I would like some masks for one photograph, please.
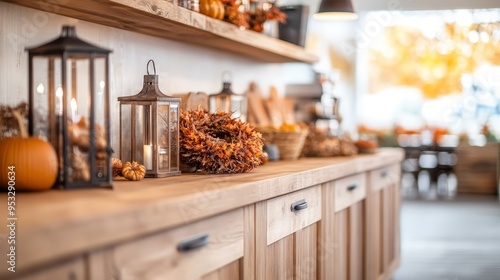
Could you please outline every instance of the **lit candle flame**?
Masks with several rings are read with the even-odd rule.
[[[42,94],[44,93],[44,86],[41,82],[37,87],[37,93]]]
[[[62,116],[63,110],[63,106],[62,102],[63,92],[62,87],[59,86],[56,91],[56,115],[58,116]]]
[[[58,97],[62,97],[63,96],[63,92],[62,87],[58,87],[58,89],[56,91],[56,96]]]
[[[72,98],[70,102],[71,112],[72,121],[75,123],[76,121],[77,123],[77,103],[75,98]]]
[[[99,84],[100,89],[99,90],[97,94],[100,96],[102,96],[104,91],[105,83],[102,79]]]
[[[70,102],[71,110],[75,112],[77,111],[77,103],[75,99],[76,98],[72,98]]]

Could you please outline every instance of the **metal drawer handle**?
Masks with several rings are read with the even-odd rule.
[[[352,191],[356,189],[358,186],[357,184],[350,184],[352,185],[348,185],[347,188],[348,191]]]
[[[385,170],[380,173],[380,174],[382,178],[384,178],[388,176],[388,172]]]
[[[292,212],[302,210],[307,208],[308,207],[308,203],[304,200],[306,199],[302,199],[298,201],[291,204],[291,210]]]
[[[209,241],[209,235],[207,234],[202,234],[204,235],[197,236],[180,242],[177,246],[177,250],[180,252],[185,252],[199,248],[200,248],[207,245]]]

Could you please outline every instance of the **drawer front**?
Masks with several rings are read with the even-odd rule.
[[[321,218],[321,190],[320,186],[316,186],[291,193],[268,200],[266,204],[267,230],[267,246],[283,238],[320,220]]]
[[[20,280],[53,280],[57,279],[64,280],[83,280],[87,279],[85,265],[83,258],[79,258],[74,260],[38,271],[18,278],[13,279]]]
[[[119,275],[121,280],[179,279],[188,280],[197,279],[238,259],[243,256],[244,241],[243,208],[161,233],[115,247],[112,251],[113,271]]]
[[[366,177],[365,173],[360,173],[336,180],[334,183],[335,191],[335,196],[334,200],[335,206],[335,212],[341,211],[366,197]]]
[[[392,185],[400,179],[400,165],[396,164],[370,171],[368,177],[369,175],[369,183],[371,192],[377,192],[384,188]]]

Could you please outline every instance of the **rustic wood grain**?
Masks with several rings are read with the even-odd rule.
[[[318,256],[317,258],[318,251],[317,247],[318,237],[318,222],[306,227],[301,230],[297,231],[294,236],[295,238],[295,279],[317,279],[317,272]]]
[[[240,276],[241,269],[239,261],[235,261],[209,274],[202,277],[201,280],[234,280],[241,279]]]
[[[365,219],[364,206],[365,202],[362,200],[350,206],[349,211],[349,280],[364,280],[365,258],[365,243],[364,239],[365,235]]]
[[[395,181],[399,180],[399,169],[401,169],[399,165],[391,165],[368,172],[368,176],[369,176],[368,180],[370,188],[370,193],[375,193],[389,186],[394,185]]]
[[[366,201],[367,233],[367,254],[365,260],[368,261],[366,279],[390,279],[399,263],[399,214],[400,200],[399,186],[401,171],[398,165],[393,165],[373,170],[368,173],[368,181],[367,183],[368,193]]]
[[[27,0],[1,0],[3,1],[83,20],[153,36],[163,38],[195,44],[240,54],[256,60],[270,62],[303,62],[312,63],[318,60],[316,56],[306,52],[302,47],[255,32],[246,30],[241,30],[236,26],[180,7],[168,1],[160,0],[102,0],[98,1],[86,0],[31,1]]]
[[[179,279],[194,280],[218,270],[233,262],[239,263],[239,259],[244,256],[244,237],[243,208],[237,210],[185,226],[123,244],[112,249],[112,256],[113,270],[118,272],[120,279],[140,280],[157,279]],[[208,245],[188,252],[179,252],[176,246],[181,242],[202,234],[208,234]],[[231,273],[232,268],[226,272],[220,271],[220,273]]]
[[[244,212],[244,257],[240,262],[241,268],[240,272],[242,272],[240,279],[245,280],[251,280],[256,279],[255,276],[256,251],[255,246],[256,242],[255,237],[256,232],[255,221],[255,207],[253,204],[247,206],[243,208]]]
[[[318,229],[318,222],[321,217],[321,186],[314,186],[307,189],[285,195],[256,204],[256,263],[256,279],[282,280],[295,279],[317,279]],[[296,213],[290,211],[290,204],[301,199],[306,199],[311,206]],[[311,213],[306,213],[309,209]]]
[[[318,224],[319,239],[318,246],[318,278],[322,280],[330,280],[336,271],[336,267],[334,261],[334,253],[336,253],[337,248],[335,244],[334,236],[332,233],[336,230],[334,221],[335,221],[334,215],[335,211],[334,199],[335,195],[335,186],[333,181],[327,182],[321,185],[322,189],[322,218]]]
[[[321,219],[321,190],[320,186],[316,186],[307,189],[295,192],[272,199],[267,201],[267,245],[271,244],[276,241],[314,223]],[[305,209],[291,212],[291,205],[296,202],[304,199],[309,206]]]
[[[364,199],[366,196],[366,174],[357,174],[340,179],[336,180],[335,185],[335,212],[341,211],[353,204]],[[347,188],[353,185],[356,185],[356,189],[350,190]]]
[[[265,200],[255,204],[255,269],[256,267],[255,275],[255,279],[266,279],[267,254],[267,221],[266,208],[267,201]]]
[[[75,259],[64,262],[56,266],[45,268],[33,273],[19,277],[9,278],[12,277],[12,271],[11,274],[7,279],[24,280],[42,280],[65,279],[84,280],[88,279],[87,277],[86,264],[83,258],[81,257],[76,259]],[[20,272],[18,271],[14,275]]]
[[[295,256],[294,235],[292,234],[281,239],[270,245],[266,247],[266,258],[267,260],[265,268],[265,278],[262,278],[262,280],[282,280],[295,279],[294,276],[295,269],[294,264],[295,260]]]
[[[381,225],[382,223],[382,215],[381,206],[383,202],[381,191],[378,191],[367,196],[366,205],[366,214],[367,224],[366,241],[367,245],[366,250],[366,256],[365,261],[367,266],[366,273],[366,279],[371,280],[377,280],[384,272],[382,264],[383,253],[382,246],[382,238],[383,230]]]
[[[87,261],[88,265],[87,266],[89,278],[87,279],[98,280],[104,280],[113,279],[112,251],[107,249],[98,250],[88,254]]]
[[[397,268],[399,267],[401,259],[401,200],[402,202],[401,193],[401,168],[395,169],[393,180],[393,184],[392,188],[393,196],[393,212],[393,222],[394,238],[393,242],[394,246],[394,256],[391,264],[388,270],[388,279],[392,278]]]
[[[350,258],[349,247],[349,231],[350,229],[349,224],[348,209],[335,213],[334,220],[334,225],[335,229],[333,234],[334,238],[334,243],[335,245],[333,266],[335,267],[333,277],[328,279],[341,280],[348,280],[349,274],[349,262]]]

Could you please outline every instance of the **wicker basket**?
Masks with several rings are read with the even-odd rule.
[[[294,160],[299,158],[306,139],[308,134],[307,130],[296,132],[272,131],[262,130],[264,131],[260,131],[264,139],[264,144],[273,144],[278,147],[280,156],[280,160]]]

